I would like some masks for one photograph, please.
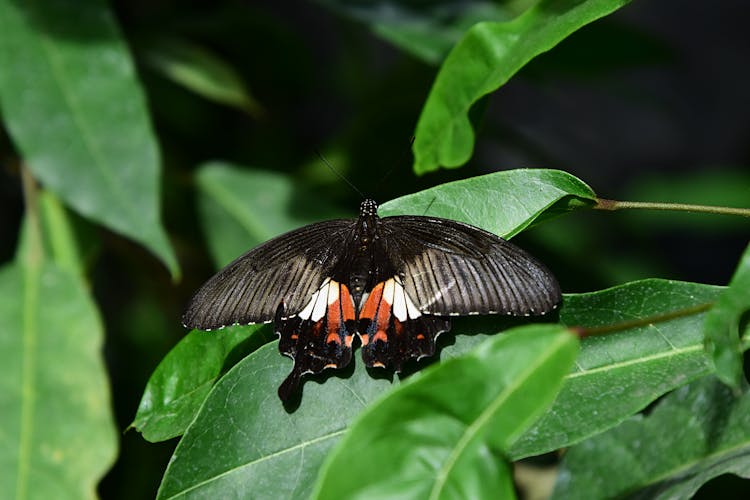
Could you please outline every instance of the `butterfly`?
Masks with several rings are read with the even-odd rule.
[[[437,336],[450,329],[450,317],[479,314],[538,315],[553,311],[561,301],[560,286],[544,265],[520,248],[489,232],[457,221],[427,216],[396,216],[379,218],[375,201],[368,199],[361,204],[358,218],[329,220],[304,226],[263,243],[236,259],[207,281],[194,295],[183,317],[185,327],[210,330],[230,325],[274,322],[280,352],[294,360],[294,368],[278,389],[279,398],[286,402],[295,394],[304,375],[347,366],[351,360],[357,337],[361,346],[361,355],[366,367],[389,367],[400,373],[405,362],[434,355]]]

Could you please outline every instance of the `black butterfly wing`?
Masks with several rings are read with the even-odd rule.
[[[539,315],[552,311],[562,301],[558,282],[545,266],[520,248],[493,234],[475,227],[455,221],[430,217],[398,216],[382,218],[381,235],[388,246],[385,251],[393,262],[402,262],[398,268],[407,294],[422,313],[442,316],[479,314]]]
[[[235,260],[207,281],[194,295],[183,317],[183,324],[187,327],[209,330],[229,325],[270,322],[275,318],[278,307],[283,302],[285,312],[292,313],[302,310],[336,264],[341,255],[341,249],[356,222],[352,220],[338,219],[305,226],[282,235],[256,247]]]

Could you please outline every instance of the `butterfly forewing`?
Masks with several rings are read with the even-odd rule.
[[[274,319],[279,304],[284,301],[286,311],[297,312],[305,306],[313,293],[317,290],[341,257],[340,247],[344,244],[355,223],[353,220],[332,220],[306,226],[282,235],[263,244],[242,255],[205,283],[194,295],[183,318],[183,324],[188,327],[208,330],[234,324],[244,324],[270,322]]]
[[[402,259],[400,270],[406,292],[412,298],[423,313],[436,315],[501,314],[524,315],[543,314],[554,309],[561,300],[559,285],[544,265],[516,246],[486,231],[456,221],[424,217],[402,216],[382,218],[383,232],[388,235],[390,259]]]

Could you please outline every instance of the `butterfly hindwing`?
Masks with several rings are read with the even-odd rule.
[[[400,216],[381,219],[383,235],[388,239],[390,258],[402,260],[399,269],[403,277],[404,288],[422,313],[447,316],[477,314],[539,315],[551,311],[560,303],[561,295],[557,281],[544,265],[513,244],[489,232],[456,221],[427,217]]]
[[[234,324],[245,324],[269,322],[273,320],[278,306],[283,299],[287,311],[301,310],[341,257],[340,250],[356,221],[348,220],[332,220],[306,226],[277,237],[249,251],[235,260],[206,282],[194,295],[183,318],[183,324],[188,327],[208,330]]]
[[[409,360],[433,355],[435,351],[435,342],[439,334],[450,329],[450,322],[445,318],[423,315],[416,307],[406,292],[399,276],[393,276],[376,284],[367,296],[359,314],[358,332],[362,345],[362,359],[367,367],[391,367],[397,372],[401,371],[403,363]]]
[[[319,373],[327,368],[341,368],[348,365],[352,356],[352,343],[356,328],[354,303],[346,285],[327,278],[319,288],[312,295],[309,301],[303,309],[285,318],[285,308],[282,303],[278,308],[275,320],[275,329],[280,338],[279,345],[280,352],[294,360],[294,366],[292,371],[279,388],[279,396],[286,401],[296,389],[302,375]]]

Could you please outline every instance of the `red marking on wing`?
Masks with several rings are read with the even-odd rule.
[[[380,329],[372,336],[371,340],[374,341],[380,341],[387,342],[388,339],[385,331],[381,329]]]
[[[346,286],[339,283],[339,294],[337,300],[328,305],[326,312],[327,329],[328,333],[326,339],[326,343],[334,342],[340,344],[342,343],[341,331],[346,330],[345,321],[355,321],[355,314],[353,300]],[[343,341],[347,347],[351,347],[352,341],[352,335],[345,335]]]
[[[353,300],[348,289],[345,285],[341,284],[340,287],[339,302],[340,300],[342,305],[343,319],[344,321],[351,320],[355,320],[356,317]]]
[[[364,318],[372,320],[378,313],[378,308],[382,298],[384,283],[382,282],[376,285],[371,291],[360,313],[360,318]]]
[[[388,342],[388,337],[387,333],[392,312],[391,306],[383,297],[384,282],[380,282],[374,287],[367,298],[360,314],[360,320],[370,320],[371,329],[376,333],[369,335],[365,335],[360,331],[360,336],[363,346],[375,341]]]

